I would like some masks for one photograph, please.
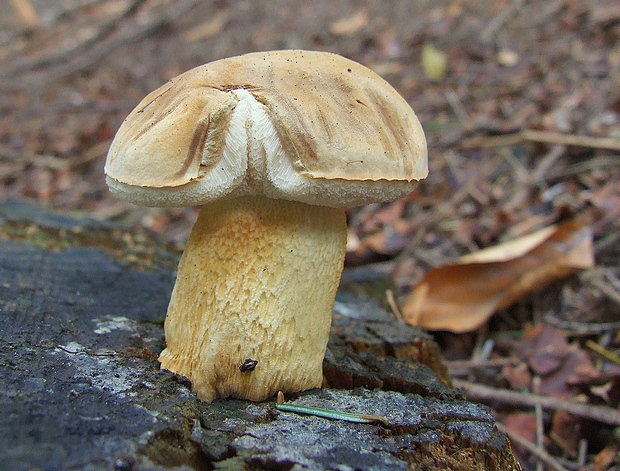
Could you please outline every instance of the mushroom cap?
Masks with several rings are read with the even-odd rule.
[[[186,206],[203,204],[218,198],[258,194],[330,207],[348,207],[372,202],[393,200],[410,192],[428,172],[426,140],[419,121],[406,101],[383,79],[369,69],[353,61],[332,53],[294,50],[253,53],[219,60],[187,71],[146,96],[123,122],[109,150],[105,170],[109,187],[121,199],[148,206]]]

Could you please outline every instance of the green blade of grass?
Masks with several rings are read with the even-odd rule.
[[[389,423],[388,419],[382,416],[371,414],[358,414],[319,408],[304,406],[289,404],[281,404],[276,404],[276,408],[281,411],[298,413],[301,414],[312,415],[320,417],[357,423],[380,423],[387,426]]]

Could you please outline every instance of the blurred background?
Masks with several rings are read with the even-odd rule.
[[[180,251],[197,215],[198,208],[139,208],[115,199],[107,190],[102,170],[107,150],[121,121],[146,94],[185,70],[221,58],[253,51],[298,48],[335,52],[366,65],[390,82],[413,107],[428,136],[430,175],[413,194],[394,203],[355,208],[349,212],[349,248],[343,282],[364,295],[373,296],[406,320],[431,329],[442,347],[453,377],[518,393],[542,395],[616,409],[620,400],[620,367],[615,353],[620,345],[620,4],[615,0],[341,0],[201,0],[10,0],[0,3],[0,201],[24,199],[46,208],[112,221],[153,232]],[[536,413],[535,401],[526,406],[495,397],[491,400],[504,425],[537,447],[538,452],[516,446],[525,468],[534,469],[542,463],[540,449],[553,455],[565,469],[617,469],[619,447],[612,425],[569,414],[559,407]],[[476,281],[481,266],[449,271],[463,255],[517,240],[517,256],[493,259],[493,275],[482,274],[479,283],[491,292],[492,307],[483,312],[473,310],[481,301],[458,289],[464,279]],[[455,296],[439,324],[437,311],[412,312],[412,293],[431,278]],[[528,245],[526,236],[540,230],[549,230],[552,246]],[[537,268],[530,265],[532,250],[551,252]],[[494,282],[512,276],[510,285]],[[430,276],[443,267],[448,274]]]

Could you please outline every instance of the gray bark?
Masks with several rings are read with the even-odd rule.
[[[493,417],[488,408],[465,401],[460,393],[439,380],[430,366],[391,356],[403,346],[431,340],[425,334],[398,325],[377,307],[364,316],[351,297],[340,298],[325,365],[326,381],[332,388],[308,391],[291,399],[294,403],[344,411],[383,415],[390,424],[360,424],[277,411],[273,401],[258,403],[229,399],[207,404],[196,399],[187,380],[158,369],[157,354],[163,347],[163,318],[175,276],[156,262],[149,270],[132,268],[136,263],[111,255],[110,246],[118,253],[113,226],[51,215],[20,205],[0,206],[0,470],[40,470],[287,469],[379,470],[390,469],[512,469],[518,467],[505,436],[495,429]],[[360,332],[367,336],[367,351],[355,351],[351,346],[360,342]],[[342,306],[348,306],[356,316],[342,315]],[[172,260],[170,253],[150,260]],[[96,246],[79,246],[94,241]]]

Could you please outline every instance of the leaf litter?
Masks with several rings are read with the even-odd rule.
[[[131,0],[75,2],[36,2],[17,0],[0,4],[0,199],[31,199],[51,209],[76,212],[146,228],[179,245],[185,241],[198,210],[138,208],[115,200],[108,192],[101,172],[110,140],[125,116],[145,94],[184,70],[215,59],[251,51],[297,47],[334,51],[370,66],[392,84],[415,109],[428,137],[431,173],[407,199],[349,210],[350,243],[345,274],[372,284],[388,278],[392,302],[405,309],[417,295],[413,317],[447,330],[432,331],[443,349],[454,378],[492,389],[486,398],[507,427],[524,432],[519,454],[526,470],[543,463],[558,469],[618,469],[620,448],[608,420],[620,403],[618,365],[601,351],[617,354],[620,349],[620,144],[620,26],[617,2],[594,0],[535,2],[498,0],[468,1],[375,2],[284,1],[222,2]],[[484,257],[513,240],[521,250],[490,261]],[[428,314],[442,305],[455,307],[435,317]],[[533,245],[527,243],[529,234],[547,235]],[[429,303],[422,303],[419,286],[425,286]]]

